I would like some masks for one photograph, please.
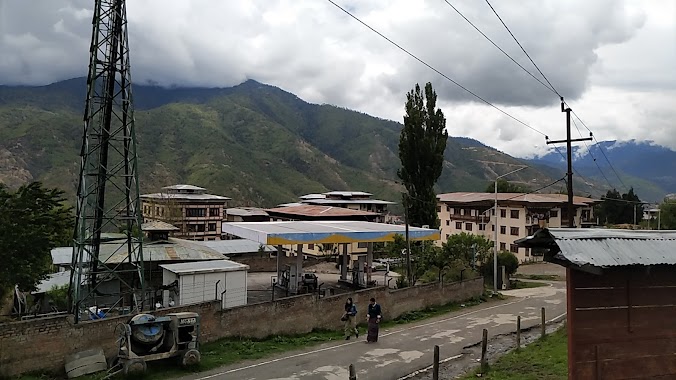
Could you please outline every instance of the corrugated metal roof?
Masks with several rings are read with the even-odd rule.
[[[49,276],[37,284],[37,289],[30,294],[44,293],[51,290],[53,286],[60,287],[70,284],[70,271],[65,271],[63,272],[59,272],[47,275]]]
[[[388,201],[375,199],[303,199],[302,202],[303,203],[322,205],[337,204],[363,204],[386,205],[395,204],[395,202]]]
[[[217,195],[209,194],[176,193],[153,193],[149,194],[144,194],[139,197],[145,199],[149,199],[167,201],[172,200],[203,201],[222,201],[224,202],[231,199],[227,197]]]
[[[528,247],[546,247],[556,243],[560,251],[553,258],[566,261],[576,266],[586,266],[605,267],[639,265],[676,265],[676,231],[621,230],[615,229],[584,229],[552,228],[540,230],[533,235],[519,240],[518,244]]]
[[[200,187],[192,185],[182,184],[176,184],[178,185],[174,185],[162,187],[162,189],[171,190],[186,190],[199,191],[203,191],[207,189]]]
[[[245,216],[267,216],[267,214],[264,210],[260,208],[246,207],[238,207],[234,208],[230,208],[226,209],[226,215]]]
[[[233,240],[207,241],[197,242],[196,243],[204,245],[224,255],[251,253],[257,253],[261,245],[260,243],[246,239],[236,239]],[[263,245],[264,251],[267,252],[276,252],[276,248],[270,245]]]
[[[159,221],[149,221],[145,223],[142,223],[141,228],[141,230],[146,231],[176,231],[180,229],[171,224],[165,222]]]
[[[160,267],[174,273],[181,274],[204,273],[248,270],[249,266],[247,265],[227,260],[214,260],[212,261],[202,261],[185,263],[169,264],[160,265]]]

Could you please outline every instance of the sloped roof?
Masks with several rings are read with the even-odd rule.
[[[237,271],[248,270],[249,266],[247,265],[227,260],[214,260],[212,261],[203,261],[160,265],[160,267],[176,274],[186,274],[205,273],[220,272]]]
[[[360,216],[369,217],[375,217],[380,214],[370,212],[350,209],[346,208],[316,205],[297,205],[295,206],[290,206],[274,208],[265,210],[269,215],[269,213],[308,217],[321,217],[325,218],[336,217],[362,217]]]
[[[549,248],[551,261],[556,261],[562,264],[580,267],[590,266],[598,268],[637,265],[676,265],[676,231],[664,231],[605,229],[552,228],[539,230],[534,235],[515,241],[519,246],[537,248]]]
[[[234,208],[230,208],[226,209],[226,215],[245,216],[268,216],[264,209],[259,208],[249,207],[236,207]]]
[[[235,239],[233,240],[207,241],[201,241],[196,243],[204,245],[214,250],[223,255],[227,255],[249,253],[253,253],[257,252],[261,246],[261,244],[257,242],[246,239]],[[263,245],[263,250],[266,252],[277,252],[276,248],[270,245]]]
[[[511,202],[516,203],[539,204],[565,204],[567,201],[567,194],[539,194],[533,193],[529,194],[523,193],[497,193],[498,203]],[[495,201],[495,193],[461,192],[438,194],[437,199],[441,202],[449,203],[466,204],[479,203],[492,205]],[[573,203],[578,206],[590,206],[601,201],[585,197],[573,196]]]
[[[142,223],[141,228],[142,231],[176,231],[180,229],[171,224],[165,222],[159,221],[148,221],[150,222]]]

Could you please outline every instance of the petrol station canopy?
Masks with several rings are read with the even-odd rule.
[[[335,243],[333,244],[368,242],[391,242],[397,234],[405,236],[405,226],[381,223],[354,221],[279,221],[277,222],[235,222],[222,224],[222,232],[228,234],[255,241],[261,244],[274,245],[312,244]],[[435,229],[413,227],[409,227],[409,239],[414,241],[419,240],[440,240],[440,231]]]

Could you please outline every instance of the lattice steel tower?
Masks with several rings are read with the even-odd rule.
[[[144,285],[141,222],[136,147],[129,58],[129,48],[127,30],[126,7],[124,0],[95,0],[86,98],[77,205],[77,211],[70,288],[71,310],[79,321],[80,314],[86,307],[131,307],[132,311],[142,309],[145,292]]]

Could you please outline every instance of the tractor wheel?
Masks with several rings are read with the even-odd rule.
[[[201,356],[200,352],[196,349],[188,349],[181,357],[181,365],[184,367],[188,367],[193,366],[199,364],[201,360]]]
[[[147,368],[146,362],[141,359],[131,359],[124,362],[123,367],[123,373],[126,375],[136,373],[140,374],[145,372]]]

